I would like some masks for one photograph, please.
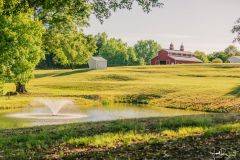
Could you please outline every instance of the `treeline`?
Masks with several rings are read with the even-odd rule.
[[[205,63],[227,63],[229,62],[228,59],[233,56],[240,56],[240,51],[236,46],[232,45],[231,45],[228,47],[223,51],[214,52],[210,54],[206,54],[206,53],[200,51],[196,51],[195,53],[195,57],[196,57],[201,60]]]
[[[64,68],[69,69],[88,67],[87,62],[88,58],[92,56],[101,56],[108,60],[108,66],[125,66],[142,65],[146,65],[151,64],[151,60],[161,48],[160,44],[153,40],[141,40],[137,42],[134,46],[130,46],[126,43],[125,43],[120,39],[113,38],[109,38],[106,33],[100,33],[94,36],[74,35],[70,35],[69,37],[57,36],[51,38],[51,41],[47,41],[49,47],[45,54],[45,58],[38,64],[37,69],[59,69]],[[210,54],[207,54],[201,51],[195,51],[194,53],[197,58],[201,60],[205,63],[228,63],[228,59],[232,56],[240,56],[240,52],[236,46],[231,45],[223,51],[214,52]],[[84,48],[80,46],[86,46]]]
[[[91,45],[94,51],[95,52],[92,52],[94,56],[101,56],[108,60],[108,65],[111,66],[123,66],[140,65],[151,64],[151,60],[155,55],[161,48],[161,47],[156,41],[152,40],[141,40],[136,43],[133,47],[128,45],[129,44],[125,43],[120,39],[113,38],[109,38],[107,34],[105,33],[100,33],[95,36],[91,36]],[[80,57],[75,57],[71,59],[66,57],[61,54],[56,54],[56,50],[52,52],[46,52],[45,59],[41,61],[37,67],[38,68],[43,69],[66,68],[74,68],[85,67],[88,65],[86,64],[82,64],[80,65],[76,63],[70,63],[72,62],[64,63],[66,62],[61,60],[61,59],[65,59],[71,61],[80,61],[77,59],[73,59],[76,58],[82,58]],[[87,63],[86,59],[85,58],[85,63]],[[76,50],[72,50],[72,52],[75,51]],[[68,55],[72,55],[72,53],[70,54]]]

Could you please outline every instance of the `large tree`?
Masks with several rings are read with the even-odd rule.
[[[138,59],[143,58],[146,64],[151,64],[151,60],[156,54],[160,49],[161,47],[158,43],[153,40],[140,40],[142,41],[138,41],[137,44],[134,45],[135,50],[137,54]]]
[[[2,74],[6,76],[9,80],[13,81],[16,85],[16,91],[22,93],[26,92],[25,85],[33,76],[32,73],[35,67],[39,62],[44,55],[42,48],[42,36],[44,32],[44,29],[40,21],[34,20],[31,17],[32,15],[31,12],[28,13],[6,16],[0,15],[0,62],[2,70]]]

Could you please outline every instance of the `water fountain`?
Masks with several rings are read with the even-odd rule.
[[[41,103],[46,106],[51,110],[52,114],[52,116],[56,116],[60,113],[59,112],[64,106],[69,105],[73,105],[73,102],[70,100],[55,100],[47,99],[43,99],[41,100],[36,100],[37,103],[41,104]]]
[[[19,118],[28,119],[48,120],[71,120],[83,118],[87,116],[80,113],[70,112],[65,112],[67,111],[62,112],[60,111],[64,108],[65,108],[69,111],[70,109],[75,107],[73,102],[71,100],[61,99],[60,100],[54,99],[47,99],[39,98],[32,101],[29,108],[31,109],[30,111],[12,114],[6,115],[9,117]]]

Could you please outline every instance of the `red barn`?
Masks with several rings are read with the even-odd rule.
[[[202,61],[198,59],[194,56],[194,53],[188,51],[184,51],[184,47],[185,46],[181,45],[180,50],[174,50],[174,46],[171,42],[170,49],[163,49],[159,51],[157,56],[152,59],[151,62],[152,65],[159,65],[174,64],[189,64],[198,63],[202,63]]]

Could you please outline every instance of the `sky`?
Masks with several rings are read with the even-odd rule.
[[[148,14],[143,12],[139,6],[135,5],[132,10],[119,10],[116,12],[102,24],[92,15],[90,19],[90,26],[83,31],[88,34],[96,34],[100,32],[105,32],[110,36],[108,37],[120,38],[130,46],[132,46],[139,40],[146,40],[151,39],[156,41],[164,48],[169,48],[170,43],[173,42],[175,46],[175,49],[179,49],[181,44],[183,43],[186,50],[193,52],[197,50],[203,51],[207,53],[211,53],[215,51],[219,51],[223,50],[232,43],[235,35],[230,32],[237,19],[240,18],[240,0],[161,0],[165,5],[161,8],[154,8],[151,13]],[[239,48],[240,48],[239,42],[233,44]]]

